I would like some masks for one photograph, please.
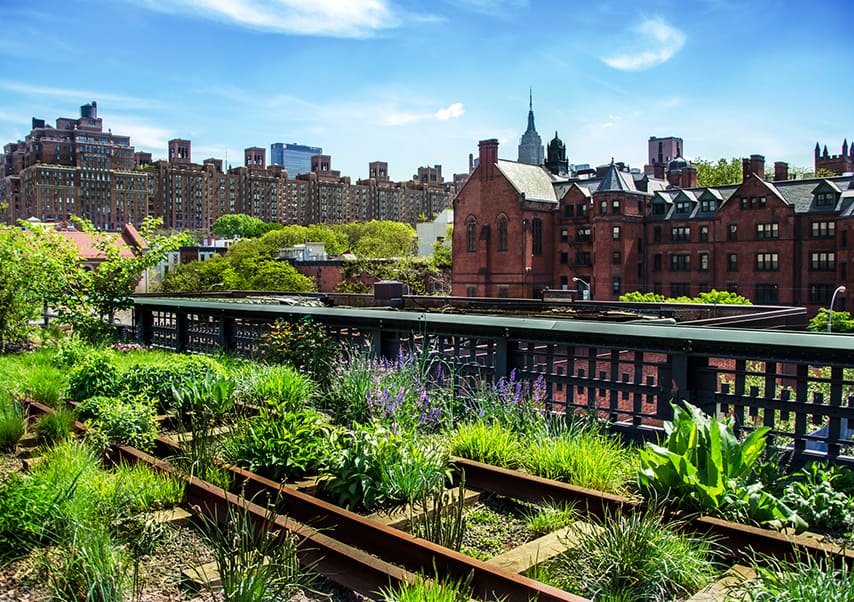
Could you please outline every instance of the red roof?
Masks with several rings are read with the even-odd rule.
[[[59,231],[57,232],[75,244],[78,249],[78,256],[85,261],[97,261],[105,259],[104,253],[96,248],[98,238],[94,235],[86,232],[76,231]],[[134,257],[134,249],[147,250],[147,245],[132,224],[126,224],[119,236],[111,243],[120,249],[120,256],[125,258]],[[107,234],[108,238],[115,235]]]

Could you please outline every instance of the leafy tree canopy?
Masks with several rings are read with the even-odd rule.
[[[643,293],[635,291],[624,294],[619,297],[619,301],[630,302],[678,303],[719,304],[727,304],[748,305],[752,304],[750,300],[738,294],[726,291],[719,291],[713,290],[701,293],[696,297],[693,298],[684,296],[675,298],[666,298],[662,295],[651,292]]]
[[[846,311],[833,311],[831,329],[833,333],[849,333],[854,332],[854,321],[851,317],[850,313]],[[807,329],[813,332],[827,332],[829,316],[829,312],[827,308],[820,308],[815,317],[807,324]]]
[[[708,187],[721,186],[741,183],[743,174],[741,160],[737,158],[733,158],[729,160],[721,158],[714,162],[698,158],[692,161],[692,165],[697,169],[697,184],[701,187]]]
[[[277,223],[268,223],[254,217],[244,214],[230,214],[219,217],[213,225],[211,231],[217,236],[225,238],[256,238],[272,230],[283,227]]]

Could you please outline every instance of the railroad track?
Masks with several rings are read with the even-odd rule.
[[[415,573],[431,574],[434,570],[444,576],[467,581],[472,585],[474,595],[482,599],[502,599],[513,602],[581,601],[585,599],[424,540],[342,508],[301,491],[236,467],[229,466],[237,488],[245,493],[241,497],[224,491],[194,477],[187,478],[187,503],[210,516],[223,516],[228,505],[237,505],[246,510],[252,518],[270,529],[286,529],[300,540],[301,561],[342,586],[370,595],[391,584],[412,579]],[[533,502],[570,502],[589,516],[601,517],[621,511],[643,509],[643,504],[630,499],[455,457],[454,463],[466,473],[466,487]],[[733,559],[743,558],[748,550],[781,558],[792,558],[805,553],[819,557],[831,556],[854,566],[854,552],[807,537],[736,524],[710,517],[684,517],[692,529],[711,535],[731,551]],[[174,472],[174,468],[162,458],[179,454],[181,449],[172,439],[159,437],[155,445],[159,458],[126,446],[115,446],[116,460],[148,463],[163,471]],[[267,507],[251,501],[275,502],[278,514],[271,517]],[[36,412],[50,411],[48,407],[32,404]]]

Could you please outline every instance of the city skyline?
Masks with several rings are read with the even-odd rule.
[[[241,166],[244,148],[284,141],[322,147],[344,176],[367,177],[369,161],[387,161],[392,180],[407,180],[422,166],[441,164],[446,178],[468,170],[468,156],[483,138],[499,138],[503,158],[512,159],[526,124],[530,87],[538,130],[546,144],[559,131],[571,163],[607,164],[611,157],[642,169],[650,136],[679,136],[685,140],[685,156],[712,160],[756,154],[811,170],[815,141],[836,155],[844,138],[854,138],[854,115],[848,103],[854,88],[846,68],[854,54],[846,33],[854,8],[844,0],[812,2],[807,13],[794,2],[649,2],[642,9],[627,1],[573,10],[569,3],[516,0],[451,0],[430,4],[384,0],[309,3],[298,0],[177,0],[171,3],[34,0],[25,4],[14,0],[3,8],[7,27],[0,51],[5,67],[0,79],[0,136],[5,144],[25,137],[35,116],[53,124],[57,117],[74,116],[79,105],[96,100],[106,128],[130,137],[135,148],[165,159],[169,138],[192,139],[194,162],[212,156]]]

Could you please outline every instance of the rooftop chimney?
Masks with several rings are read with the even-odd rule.
[[[479,157],[480,177],[481,181],[490,180],[494,179],[495,173],[495,165],[498,159],[498,140],[493,138],[479,141]]]
[[[757,177],[763,180],[765,176],[764,172],[765,158],[763,155],[753,154],[750,157],[750,171]]]
[[[788,168],[788,164],[789,163],[785,162],[778,161],[774,163],[774,181],[784,181],[789,179]]]

